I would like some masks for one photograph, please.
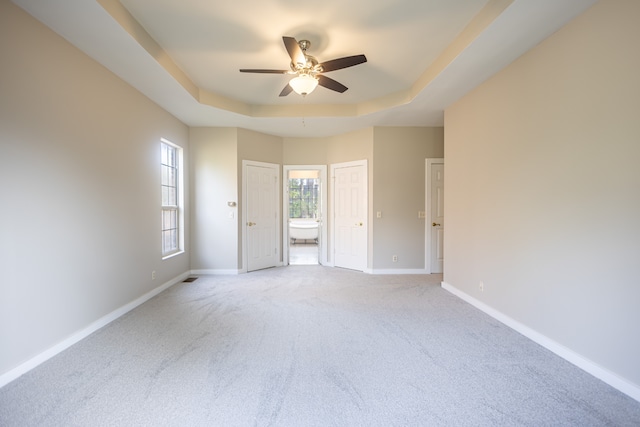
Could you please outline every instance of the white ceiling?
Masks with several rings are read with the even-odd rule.
[[[13,0],[21,7],[188,125],[241,127],[279,136],[292,137],[328,136],[371,126],[443,126],[443,109],[551,34],[597,0],[362,0],[309,2],[296,0],[236,0],[227,2],[192,0]],[[282,35],[311,40],[309,52],[321,62],[345,56],[366,54],[367,63],[326,74],[350,88],[342,94],[320,87],[304,98],[294,93],[284,97],[278,96],[291,75],[239,73],[240,68],[288,69],[290,60],[282,42]]]

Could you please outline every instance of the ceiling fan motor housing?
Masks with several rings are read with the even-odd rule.
[[[305,59],[305,63],[303,64],[299,62],[297,63],[291,62],[291,67],[293,71],[300,74],[304,74],[312,76],[322,72],[322,68],[319,64],[317,59],[313,56],[306,54],[307,49],[311,46],[311,42],[307,40],[301,40],[297,42],[302,51],[303,55]]]

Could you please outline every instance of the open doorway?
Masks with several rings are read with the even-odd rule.
[[[326,174],[326,166],[284,166],[284,201],[283,210],[285,214],[286,222],[283,228],[283,237],[285,250],[283,255],[285,263],[291,265],[309,265],[326,264],[326,232],[324,224],[326,200],[325,190]]]

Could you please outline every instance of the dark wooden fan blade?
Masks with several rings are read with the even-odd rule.
[[[332,79],[323,75],[319,75],[317,76],[318,80],[318,84],[324,87],[337,92],[341,93],[345,92],[348,88],[335,80]]]
[[[282,70],[262,69],[241,69],[238,71],[248,73],[258,73],[277,74],[286,74],[290,71],[288,70]]]
[[[322,66],[323,72],[328,72],[341,69],[346,68],[357,65],[367,62],[365,55],[357,55],[353,56],[345,57],[324,62],[320,64]]]
[[[293,91],[293,89],[288,83],[282,90],[280,94],[278,95],[281,97],[286,96]]]
[[[301,64],[303,67],[306,63],[306,59],[303,52],[295,38],[291,37],[283,36],[283,41],[287,51],[291,59],[293,64]]]

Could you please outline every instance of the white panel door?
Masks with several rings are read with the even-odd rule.
[[[278,165],[266,166],[246,165],[246,236],[247,272],[276,266],[278,261],[278,238],[277,234],[278,214],[277,208],[278,198]]]
[[[435,163],[431,165],[430,180],[430,223],[426,225],[431,227],[431,246],[430,257],[431,273],[443,273],[443,251],[444,229],[444,163]]]
[[[367,255],[367,209],[366,194],[367,190],[366,179],[366,166],[362,164],[342,167],[336,166],[334,170],[334,247],[334,266],[362,271],[366,269]]]

